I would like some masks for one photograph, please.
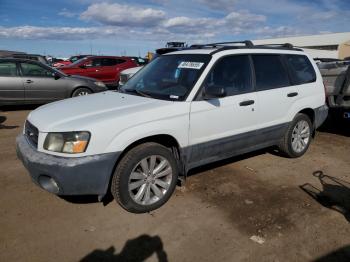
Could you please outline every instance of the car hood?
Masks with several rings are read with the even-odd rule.
[[[90,77],[88,77],[77,75],[68,75],[67,78],[70,79],[76,79],[86,81],[94,81],[92,82],[100,81]]]
[[[79,97],[71,98],[56,102],[51,103],[40,107],[29,114],[28,120],[39,129],[40,132],[58,132],[86,130],[89,131],[99,128],[104,132],[109,129],[112,124],[114,127],[117,120],[120,124],[119,128],[126,128],[130,125],[136,125],[142,122],[146,122],[158,118],[169,116],[169,107],[176,102],[160,100],[110,91],[105,92]],[[175,115],[180,113],[173,110]]]

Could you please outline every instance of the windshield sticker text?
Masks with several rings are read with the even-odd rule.
[[[187,62],[183,61],[185,62],[181,62],[178,67],[179,68],[193,69],[197,69],[197,70],[201,69],[201,67],[205,64],[201,62]]]

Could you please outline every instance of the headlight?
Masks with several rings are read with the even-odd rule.
[[[90,133],[86,131],[82,131],[80,132],[71,132],[53,133],[49,133],[46,137],[44,144],[44,149],[55,152],[66,153],[74,154],[75,153],[83,153],[86,149],[89,142],[90,137]]]
[[[96,81],[95,83],[94,81],[94,84],[101,87],[105,87],[105,84],[104,83],[100,81]]]

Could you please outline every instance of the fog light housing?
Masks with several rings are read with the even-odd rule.
[[[49,192],[54,194],[58,194],[60,190],[58,185],[56,181],[51,177],[46,175],[42,175],[38,177],[38,182],[42,188]]]

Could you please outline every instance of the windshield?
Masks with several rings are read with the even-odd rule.
[[[74,66],[80,64],[81,62],[88,59],[88,57],[84,57],[82,58],[77,60],[71,64],[69,65]]]
[[[80,55],[76,56],[73,56],[68,60],[73,63],[87,56],[85,55]]]
[[[147,65],[126,83],[123,87],[121,91],[128,92],[159,99],[183,101],[192,89],[203,71],[210,60],[211,56],[204,54],[176,54],[174,55],[170,55],[160,56]]]

